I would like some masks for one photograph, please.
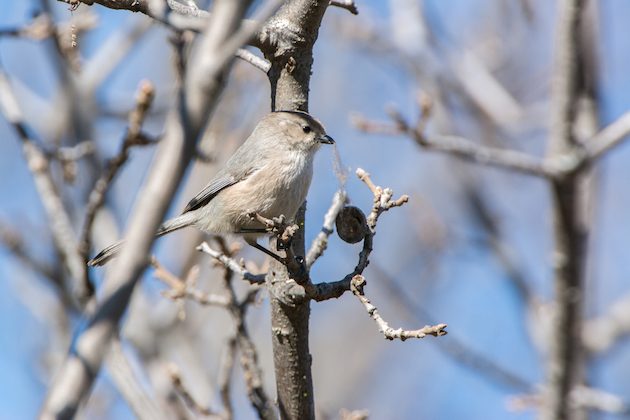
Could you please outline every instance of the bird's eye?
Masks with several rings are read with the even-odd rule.
[[[310,126],[307,125],[302,127],[303,128],[303,132],[306,133],[310,133],[312,130]]]

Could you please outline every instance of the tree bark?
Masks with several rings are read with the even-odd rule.
[[[290,278],[285,266],[273,261],[267,279],[271,302],[272,336],[277,395],[281,419],[313,419],[315,416],[313,387],[311,369],[312,358],[309,349],[309,326],[310,304],[303,287]],[[286,3],[261,31],[260,37],[262,41],[261,49],[271,64],[268,74],[271,85],[271,102],[272,110],[295,110],[308,111],[309,85],[313,61],[312,49],[317,37],[322,18],[328,4],[328,0],[295,0]],[[305,202],[295,220],[301,228],[292,240],[294,255],[305,256],[304,233]]]

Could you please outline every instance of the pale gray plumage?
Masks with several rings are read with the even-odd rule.
[[[190,201],[181,215],[165,222],[156,233],[158,237],[176,230],[193,225],[206,232],[217,234],[241,234],[249,244],[257,247],[256,238],[265,234],[263,225],[247,216],[254,211],[268,219],[282,215],[291,220],[306,197],[312,176],[314,154],[322,143],[334,143],[319,122],[306,113],[297,111],[281,111],[268,114],[257,125],[252,133],[205,188]],[[114,256],[123,245],[122,240],[106,248],[87,263],[92,266],[102,265]]]

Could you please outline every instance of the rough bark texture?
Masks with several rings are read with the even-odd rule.
[[[311,419],[315,417],[311,364],[312,359],[309,350],[309,326],[310,304],[303,287],[290,278],[285,266],[273,261],[267,280],[271,299],[272,337],[278,404],[281,419]],[[328,1],[301,0],[287,2],[261,31],[260,37],[262,42],[261,49],[272,65],[268,74],[271,85],[272,110],[297,110],[308,111],[309,84],[313,60],[312,51]],[[304,235],[304,204],[297,218],[301,228],[293,240],[294,255],[305,256]]]

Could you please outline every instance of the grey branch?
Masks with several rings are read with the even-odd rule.
[[[166,122],[165,133],[146,184],[140,195],[129,224],[130,228],[126,236],[127,244],[105,279],[103,300],[89,321],[87,327],[76,339],[71,351],[50,388],[41,413],[41,418],[49,419],[73,415],[81,403],[88,395],[119,322],[129,303],[134,286],[148,263],[148,256],[155,232],[165,213],[188,164],[194,154],[198,135],[212,114],[223,86],[224,77],[234,53],[252,33],[238,28],[247,7],[246,2],[235,2],[225,0],[215,2],[208,30],[202,35],[197,56],[188,69],[186,86],[181,88],[179,108],[169,115]]]
[[[136,417],[141,420],[165,420],[166,418],[161,408],[156,403],[154,397],[148,394],[145,389],[145,385],[137,378],[129,360],[125,354],[119,339],[115,339],[112,343],[106,362],[106,367],[122,396],[128,404]]]
[[[312,291],[311,298],[317,301],[326,300],[339,297],[350,289],[352,279],[356,276],[362,274],[369,263],[369,257],[373,248],[373,238],[376,233],[376,228],[379,217],[384,212],[392,208],[401,206],[408,201],[408,196],[404,195],[395,200],[392,200],[393,192],[391,189],[378,186],[373,183],[369,174],[361,168],[357,168],[356,174],[362,182],[363,181],[373,194],[373,206],[371,211],[367,218],[368,231],[363,241],[363,247],[359,254],[359,260],[353,271],[340,280],[333,282],[315,284]]]
[[[412,127],[398,112],[392,112],[392,117],[396,123],[390,124],[368,121],[359,116],[354,116],[353,121],[356,127],[363,131],[371,133],[377,132],[392,135],[404,134],[412,138],[418,145],[427,150],[445,153],[481,164],[499,167],[512,170],[531,175],[552,179],[559,173],[555,162],[535,157],[519,151],[487,147],[460,136],[438,135],[427,135],[423,132],[426,121],[420,121]]]
[[[151,144],[152,142],[147,139],[142,135],[141,128],[154,97],[154,87],[149,81],[143,81],[140,85],[134,110],[130,113],[127,132],[119,152],[115,157],[110,160],[106,168],[97,180],[92,190],[89,195],[86,207],[85,218],[79,243],[79,249],[84,259],[84,264],[87,263],[88,257],[91,247],[91,232],[93,223],[97,213],[104,203],[106,194],[119,171],[128,159],[130,150],[133,146]]]
[[[195,266],[192,267],[185,281],[181,279],[169,271],[154,258],[152,258],[151,264],[155,269],[154,276],[168,285],[171,288],[161,294],[175,301],[183,299],[189,299],[202,305],[211,306],[228,307],[231,303],[230,299],[226,296],[204,292],[195,288],[194,285],[199,269]]]
[[[547,420],[560,420],[582,417],[571,405],[569,396],[576,385],[580,383],[582,355],[581,343],[584,266],[587,231],[580,220],[581,200],[580,174],[570,173],[552,184],[554,237],[554,263],[555,315],[552,320],[550,350],[547,370],[548,392],[540,412],[540,418]],[[552,80],[552,123],[548,148],[548,155],[551,160],[573,155],[580,147],[574,135],[574,127],[576,119],[576,104],[581,88],[578,82],[580,69],[579,54],[579,31],[583,0],[561,0],[558,5],[558,18],[555,63],[555,69]]]
[[[356,15],[359,13],[356,5],[354,0],[330,0],[329,5],[341,8],[348,10],[351,14]]]
[[[260,70],[266,73],[270,70],[271,66],[270,62],[260,57],[245,49],[239,49],[236,53],[236,57],[244,61],[249,63]]]
[[[219,392],[222,400],[224,416],[227,419],[232,419],[233,415],[233,407],[231,399],[231,385],[232,371],[233,373],[237,346],[236,337],[231,337],[228,341],[223,358],[222,357],[221,365],[218,377]]]
[[[31,129],[24,120],[6,74],[0,68],[0,107],[3,113],[21,140],[24,157],[32,174],[38,193],[44,207],[55,245],[59,251],[65,265],[73,280],[73,295],[83,304],[92,294],[93,290],[87,278],[83,263],[78,251],[77,241],[70,217],[65,208],[53,179],[49,166],[50,162],[44,151],[30,137]]]
[[[236,328],[236,341],[241,352],[241,365],[244,373],[248,396],[253,407],[257,411],[258,417],[264,420],[274,420],[278,417],[276,411],[263,386],[262,373],[258,360],[258,356],[256,348],[249,334],[245,317],[250,304],[254,301],[258,293],[259,287],[254,287],[250,291],[240,302],[233,286],[233,277],[234,271],[229,268],[229,266],[224,266],[225,272],[223,279],[230,303],[229,309]],[[224,255],[229,257],[232,253],[226,243],[222,238],[216,238]]]
[[[207,242],[204,242],[197,247],[197,250],[209,255],[221,263],[227,268],[241,276],[245,280],[253,284],[264,284],[266,274],[253,274],[246,270],[243,266],[233,259],[220,252],[215,250],[208,245]]]
[[[184,402],[187,407],[196,414],[204,416],[209,416],[215,414],[213,411],[197,402],[184,384],[178,368],[175,364],[172,363],[167,366],[167,370],[174,389],[176,393]]]
[[[309,269],[319,257],[321,257],[326,249],[328,244],[328,239],[333,232],[334,225],[336,217],[347,202],[347,194],[344,190],[340,190],[335,193],[330,207],[325,215],[323,224],[321,230],[313,241],[306,255],[306,265]]]
[[[428,335],[437,337],[448,334],[445,330],[447,324],[440,324],[432,326],[426,326],[417,330],[403,330],[402,328],[396,329],[390,327],[388,323],[382,318],[377,309],[364,294],[364,289],[366,285],[366,279],[361,275],[355,275],[351,282],[351,291],[359,300],[370,316],[377,324],[380,331],[386,339],[391,340],[398,339],[402,341],[411,338],[424,338]]]
[[[584,145],[586,149],[586,155],[589,163],[591,163],[599,158],[620,144],[626,139],[630,133],[630,111],[628,111],[593,137]]]

